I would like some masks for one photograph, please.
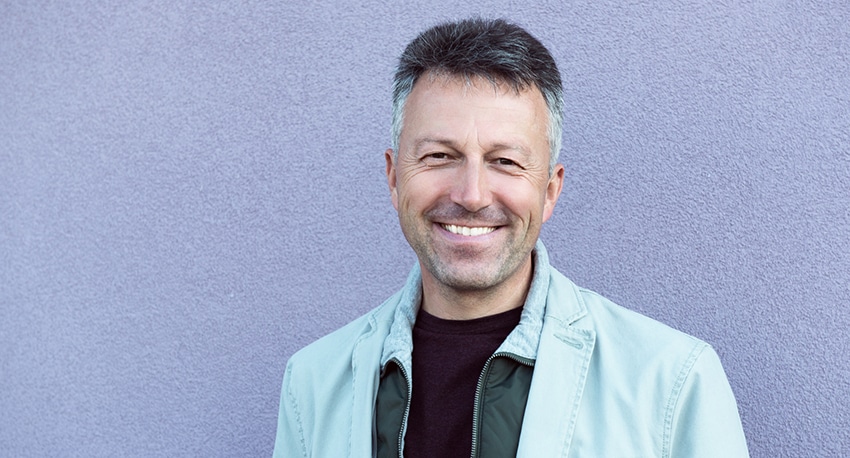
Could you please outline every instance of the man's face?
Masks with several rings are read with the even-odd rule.
[[[386,151],[387,173],[393,204],[398,212],[402,231],[419,258],[424,281],[435,281],[438,286],[457,291],[481,291],[495,288],[531,271],[531,252],[539,235],[541,224],[550,217],[560,192],[563,179],[563,167],[558,165],[550,176],[549,172],[548,111],[542,95],[536,87],[517,93],[505,85],[494,86],[485,79],[473,79],[470,85],[460,78],[426,75],[419,78],[406,102],[398,155],[394,159],[392,150]]]

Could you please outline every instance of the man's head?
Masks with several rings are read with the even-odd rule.
[[[398,136],[395,140],[396,147],[385,152],[388,183],[403,233],[419,258],[425,293],[437,291],[441,297],[519,295],[510,300],[522,300],[531,277],[531,254],[543,223],[551,216],[563,183],[563,166],[553,163],[553,111],[560,113],[560,84],[557,71],[547,51],[523,30],[501,21],[466,21],[458,24],[442,25],[423,33],[404,51],[396,85]],[[548,85],[549,97],[539,86]],[[413,55],[420,56],[416,65],[411,60]],[[536,76],[545,72],[546,78]]]
[[[503,84],[517,92],[525,89],[536,88],[542,93],[549,112],[547,131],[550,145],[550,172],[557,162],[561,144],[563,116],[563,92],[561,78],[554,60],[546,48],[535,38],[520,27],[502,20],[469,19],[453,23],[441,24],[425,31],[408,44],[400,58],[393,82],[392,138],[394,151],[399,152],[399,140],[404,121],[404,106],[416,82],[424,75],[456,76],[468,81],[475,77],[483,78],[493,84]]]

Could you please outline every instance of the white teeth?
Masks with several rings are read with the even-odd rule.
[[[495,227],[469,227],[453,225],[443,224],[442,227],[446,229],[446,230],[455,234],[466,236],[478,236],[482,235],[487,234],[495,230]]]

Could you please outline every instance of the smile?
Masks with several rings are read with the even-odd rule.
[[[493,227],[471,227],[461,226],[446,224],[441,223],[440,226],[449,232],[459,235],[466,236],[479,236],[487,234],[492,232],[497,228]]]

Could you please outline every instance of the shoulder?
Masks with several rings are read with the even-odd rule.
[[[598,335],[603,338],[612,338],[624,343],[641,347],[655,347],[659,350],[672,346],[678,348],[708,346],[705,342],[695,337],[671,327],[654,319],[619,305],[595,292],[582,288],[577,288],[587,307],[588,312],[587,319],[591,321]]]
[[[583,443],[590,450],[608,450],[603,456],[621,456],[639,450],[646,450],[646,455],[676,456],[746,456],[746,446],[734,397],[716,352],[708,343],[641,314],[618,305],[597,293],[577,286],[553,269],[546,307],[546,319],[553,319],[558,325],[546,327],[556,336],[569,332],[586,336],[587,346],[577,348],[587,356],[581,369],[585,371],[580,411],[576,425],[575,441]],[[570,358],[574,352],[560,352],[562,358]],[[554,361],[557,366],[573,367],[561,361]],[[619,441],[612,443],[609,437],[620,437]],[[556,345],[558,339],[547,339]],[[553,361],[545,361],[551,367]]]
[[[632,392],[637,405],[641,404],[640,400],[651,400],[657,406],[664,405],[665,421],[669,425],[673,415],[686,404],[695,402],[693,393],[699,393],[697,397],[732,406],[729,411],[735,413],[734,402],[722,364],[715,350],[705,341],[675,329],[656,320],[621,306],[595,292],[577,286],[561,276],[566,285],[560,281],[562,287],[567,286],[571,288],[584,313],[570,325],[592,332],[595,337],[589,376],[595,379],[599,387],[615,386],[618,393]]]
[[[383,339],[380,334],[385,335],[392,319],[396,299],[399,294],[397,293],[375,308],[338,329],[324,336],[302,348],[291,356],[287,365],[287,371],[292,373],[295,368],[298,372],[308,370],[313,367],[320,369],[320,373],[327,373],[328,369],[340,365],[347,365],[356,346],[365,339],[372,337]]]
[[[378,307],[296,352],[287,363],[281,388],[277,435],[275,443],[275,456],[328,456],[320,450],[340,450],[350,445],[345,436],[327,436],[327,431],[339,431],[347,426],[353,426],[352,418],[367,416],[369,408],[356,401],[372,391],[377,374],[369,367],[376,367],[381,355],[380,349],[388,326],[385,322],[392,317],[395,302],[391,298]]]
[[[589,309],[586,318],[596,332],[595,353],[596,369],[601,377],[614,377],[615,373],[624,381],[634,384],[637,393],[650,393],[655,391],[665,403],[675,402],[683,382],[694,374],[694,368],[708,361],[717,361],[716,354],[709,344],[704,341],[651,318],[618,305],[595,292],[579,289]]]
[[[635,356],[642,354],[646,356],[657,354],[684,353],[689,354],[693,351],[701,351],[709,345],[703,341],[673,328],[654,319],[619,305],[595,292],[576,285],[553,268],[552,273],[552,289],[557,293],[550,297],[550,303],[546,307],[565,307],[573,311],[574,319],[571,324],[576,327],[592,330],[596,334],[597,344],[604,344],[607,349],[616,348]],[[564,305],[571,302],[575,304]]]
[[[573,314],[577,317],[569,324],[570,328],[583,330],[593,335],[593,349],[588,375],[600,386],[616,386],[617,391],[627,390],[637,397],[653,397],[656,405],[675,403],[684,383],[701,372],[706,370],[712,374],[712,378],[725,380],[717,355],[708,343],[646,316],[621,306],[595,292],[577,286],[561,275],[553,273],[554,282],[560,290],[557,301],[550,301],[547,307],[572,307],[581,311]],[[563,305],[573,300],[577,305]]]

